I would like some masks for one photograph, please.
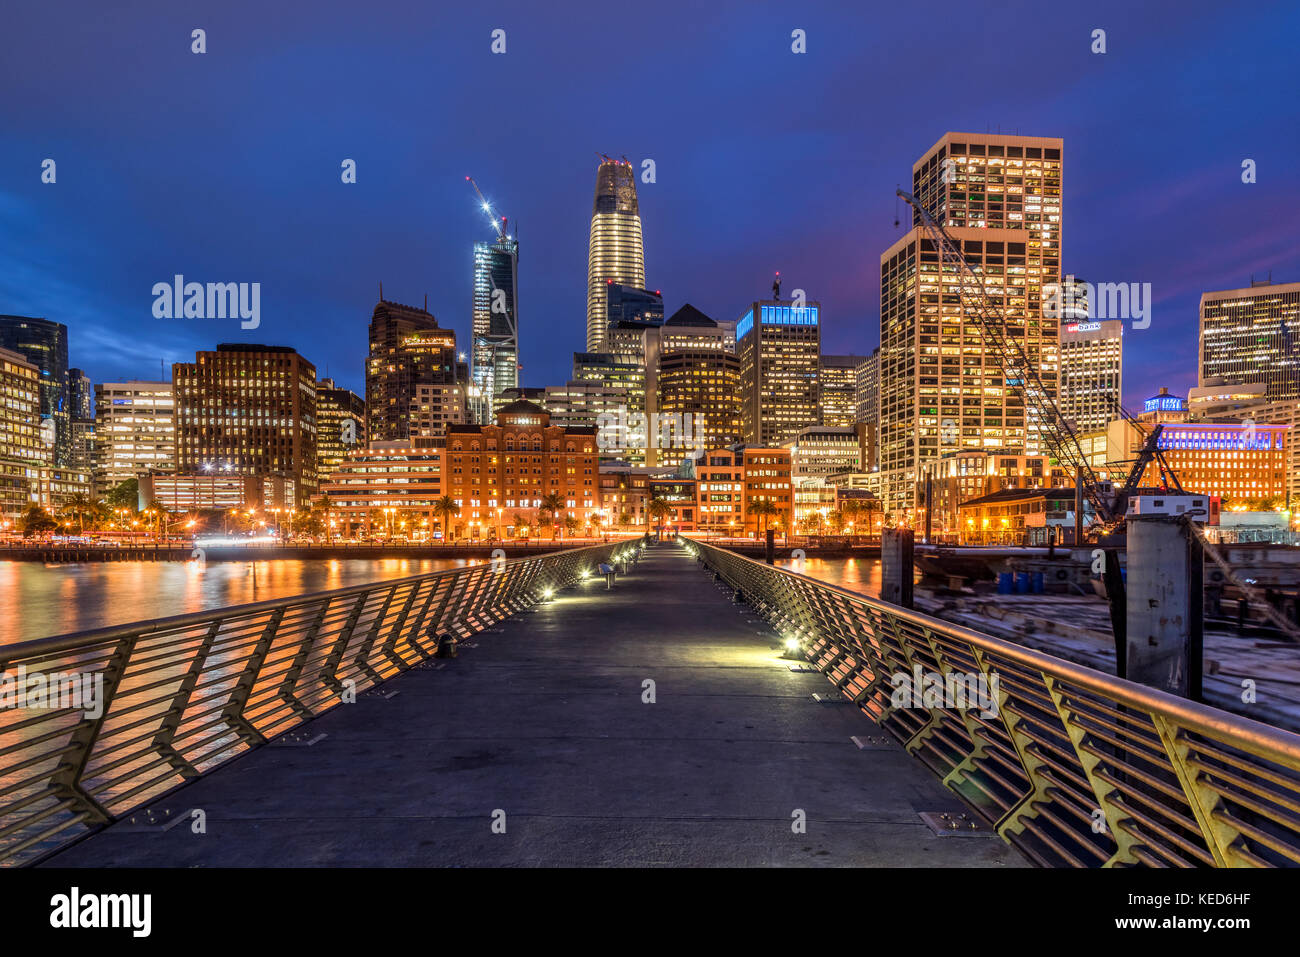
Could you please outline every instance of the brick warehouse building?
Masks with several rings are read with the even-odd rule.
[[[517,513],[529,524],[545,519],[548,524],[562,525],[567,516],[573,515],[584,527],[598,519],[600,492],[595,428],[550,426],[550,413],[533,403],[520,399],[501,408],[493,425],[452,424],[448,426],[443,489],[462,509],[451,525],[459,534],[485,538],[490,529],[501,539],[503,530],[512,526]],[[545,496],[556,493],[563,503],[555,515],[541,514]]]

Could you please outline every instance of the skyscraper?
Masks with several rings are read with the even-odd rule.
[[[68,374],[68,333],[65,325],[42,318],[0,315],[0,347],[17,353],[38,368],[40,379],[39,391],[42,440],[53,449],[53,466],[70,467],[72,463],[71,419]]]
[[[804,429],[821,423],[819,387],[820,355],[820,303],[810,301],[798,307],[787,300],[755,301],[737,321],[735,330],[736,350],[740,364],[741,415],[745,441],[750,444],[771,448],[794,438]]]
[[[322,484],[338,468],[348,454],[367,445],[365,401],[349,389],[338,387],[332,377],[317,381],[317,468]]]
[[[1067,318],[1062,320],[1060,332],[1060,381],[1058,406],[1064,419],[1080,434],[1105,430],[1111,420],[1119,417],[1119,409],[1122,392],[1122,366],[1123,324],[1121,320],[1072,320]]]
[[[605,351],[609,283],[616,283],[641,289],[645,287],[645,269],[642,233],[634,171],[630,162],[606,158],[598,166],[589,241],[586,351],[592,354]]]
[[[472,317],[472,376],[479,400],[474,416],[481,422],[490,422],[495,410],[503,404],[502,392],[518,386],[518,342],[517,307],[518,285],[518,240],[504,235],[493,242],[475,242],[474,248],[473,312]]]
[[[456,353],[455,331],[441,328],[429,311],[381,299],[374,309],[369,328],[369,355],[366,367],[366,404],[369,441],[406,440],[425,433],[439,436],[447,423],[467,421],[468,370]]]
[[[918,507],[917,488],[924,462],[965,449],[1004,450],[1012,454],[1039,454],[1042,424],[1026,413],[1022,383],[1011,380],[992,344],[987,344],[972,300],[962,301],[963,284],[951,270],[941,267],[939,255],[915,212],[911,229],[881,255],[881,364],[879,457],[885,510],[904,511]],[[1062,140],[1051,138],[949,132],[913,165],[912,193],[946,230],[972,267],[985,278],[983,289],[993,307],[1004,314],[1008,337],[1018,344],[1053,399],[1058,379],[1058,319],[1043,315],[1043,286],[1060,282]]]
[[[1198,385],[1202,387],[1262,383],[1268,401],[1300,399],[1300,282],[1275,284],[1270,281],[1253,281],[1249,288],[1203,293],[1200,304],[1200,353]]]
[[[248,477],[273,477],[292,481],[294,504],[305,505],[316,490],[316,367],[290,347],[238,343],[218,345],[216,351],[196,353],[195,362],[173,364],[177,472],[185,475],[220,474]]]
[[[865,357],[853,355],[823,355],[820,359],[820,379],[819,384],[821,425],[829,427],[850,428],[856,423],[857,369]]]

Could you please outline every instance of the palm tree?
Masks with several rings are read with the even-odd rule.
[[[332,539],[332,527],[330,522],[333,503],[330,497],[326,494],[322,494],[315,499],[312,504],[312,509],[321,516],[321,527],[325,532],[327,543]]]
[[[445,542],[450,540],[450,522],[451,518],[460,514],[461,506],[452,498],[448,495],[444,495],[433,503],[432,511],[436,519],[441,518],[443,526]]]
[[[762,530],[764,534],[772,517],[779,514],[778,510],[772,502],[765,500],[759,500],[749,507],[749,512],[754,515],[763,519],[763,525]]]
[[[565,508],[565,502],[559,493],[552,492],[547,494],[541,499],[538,507],[539,521],[543,514],[547,515],[553,522],[561,510]]]
[[[657,533],[662,534],[662,520],[673,512],[673,507],[666,501],[660,498],[654,498],[649,503],[647,507],[647,513],[651,519],[657,521]]]
[[[102,501],[80,492],[69,497],[59,509],[59,515],[75,518],[78,522],[79,533],[84,533],[87,518],[93,523],[107,514],[107,509]]]
[[[861,504],[855,499],[847,499],[839,505],[839,511],[845,524],[852,526],[856,529],[857,524],[862,508]]]

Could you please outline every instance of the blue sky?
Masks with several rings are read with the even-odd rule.
[[[824,352],[868,352],[878,342],[879,254],[896,239],[894,187],[909,180],[912,162],[948,129],[1064,137],[1064,269],[1095,282],[1151,282],[1154,304],[1150,329],[1128,332],[1124,393],[1132,405],[1164,384],[1179,392],[1194,384],[1199,293],[1246,284],[1252,274],[1300,280],[1297,4],[1115,3],[896,4],[803,2],[442,4],[381,2],[225,3],[31,3],[7,10],[0,38],[0,312],[43,316],[69,325],[72,361],[98,381],[145,377],[222,340],[292,345],[341,383],[362,391],[366,328],[382,280],[387,299],[423,303],[466,340],[471,306],[471,243],[491,235],[464,177],[470,173],[519,229],[522,383],[537,386],[563,381],[584,338],[587,234],[597,152],[656,162],[657,183],[640,185],[648,285],[663,291],[669,312],[688,301],[715,317],[736,318],[750,300],[767,295],[773,270],[823,304]],[[178,273],[196,281],[261,282],[262,327],[244,331],[236,320],[154,319],[151,286]],[[193,28],[207,30],[207,54],[190,53]],[[808,53],[790,53],[790,32],[805,29]],[[344,158],[357,160],[358,183],[339,181]],[[57,183],[40,183],[42,159],[57,161]],[[1091,31],[1106,29],[1107,53],[1090,53]],[[1258,183],[1240,182],[1244,158],[1257,161]],[[506,30],[506,54],[489,51],[494,28]]]

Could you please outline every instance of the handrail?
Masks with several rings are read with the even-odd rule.
[[[1185,699],[691,539],[682,539],[683,545],[777,627],[844,694],[934,772],[1002,837],[1039,864],[1084,866],[1300,866],[1300,735]],[[951,695],[962,688],[986,692],[991,708]],[[933,697],[906,693],[919,673]]]
[[[634,541],[619,541],[146,621],[0,646],[0,866],[31,863],[125,816],[199,776],[431,658],[447,640],[467,637],[595,573],[596,566],[640,545]]]

